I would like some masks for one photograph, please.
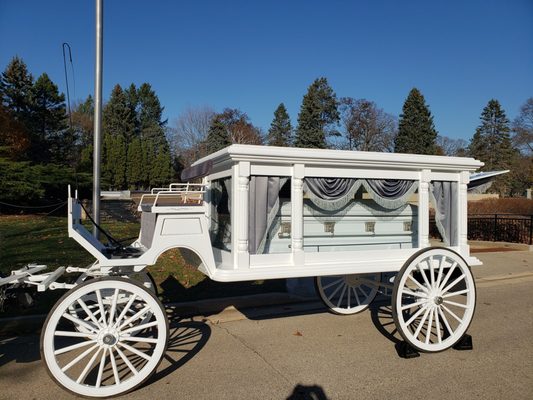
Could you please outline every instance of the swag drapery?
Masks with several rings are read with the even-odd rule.
[[[385,209],[394,210],[406,205],[410,197],[418,188],[418,180],[365,179],[339,178],[311,178],[304,178],[304,191],[312,203],[320,209],[330,211],[342,209],[353,199],[355,194],[361,186],[369,193],[374,201]],[[264,250],[267,233],[271,227],[280,208],[279,192],[289,178],[253,176],[250,178],[249,201],[249,254],[261,254]],[[432,182],[430,186],[431,199],[435,206],[437,227],[446,245],[457,243],[457,185],[453,182]]]

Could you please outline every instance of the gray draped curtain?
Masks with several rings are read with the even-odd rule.
[[[279,193],[281,188],[289,178],[258,176],[253,176],[250,178],[249,195],[249,229],[248,233],[249,245],[249,253],[254,254],[261,253],[264,249],[267,232],[278,212],[279,208]]]
[[[430,187],[430,197],[433,203],[435,210],[435,219],[438,230],[442,237],[443,241],[446,245],[455,246],[458,242],[458,234],[457,230],[458,218],[457,210],[458,194],[457,182],[441,181],[432,181]]]
[[[405,204],[418,187],[418,181],[408,180],[360,179],[344,178],[305,178],[304,189],[313,203],[317,206],[323,209],[328,210],[340,209],[350,202],[354,195],[361,186],[364,186],[366,190],[378,204],[387,209],[397,209]]]

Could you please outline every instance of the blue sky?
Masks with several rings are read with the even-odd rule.
[[[187,107],[209,105],[220,111],[224,107],[239,108],[247,113],[254,124],[268,130],[275,109],[280,102],[285,102],[295,126],[302,97],[310,83],[318,76],[326,76],[339,97],[348,96],[373,100],[388,112],[397,116],[410,89],[417,86],[424,94],[434,116],[438,133],[454,138],[470,139],[477,125],[482,109],[491,98],[498,99],[512,120],[525,100],[533,95],[533,0],[483,1],[382,1],[378,0],[344,1],[176,1],[104,0],[104,93],[107,98],[113,85],[149,82],[159,95],[170,123]],[[75,72],[75,97],[81,99],[93,92],[94,66],[94,0],[59,1],[0,0],[0,70],[4,68],[14,55],[22,56],[35,76],[45,71],[65,91],[61,43],[68,42],[72,46]]]

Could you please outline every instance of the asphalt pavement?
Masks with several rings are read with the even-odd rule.
[[[395,348],[400,338],[395,331],[388,302],[382,299],[365,312],[351,316],[332,315],[315,302],[297,303],[249,309],[230,306],[221,312],[182,319],[172,316],[170,345],[165,358],[153,378],[141,388],[120,398],[127,399],[318,399],[478,399],[533,399],[533,253],[515,251],[476,254],[486,265],[473,268],[478,288],[476,313],[469,331],[473,338],[474,349],[470,351],[449,350],[436,354],[425,354],[413,359],[400,358]],[[0,399],[69,399],[73,397],[52,382],[40,361],[38,336],[34,334],[6,338],[0,341]]]

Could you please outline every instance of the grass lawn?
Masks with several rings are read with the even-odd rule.
[[[68,238],[66,217],[57,217],[34,215],[21,215],[17,216],[0,216],[0,273],[7,274],[13,269],[18,269],[30,263],[46,264],[51,269],[63,266],[86,267],[94,262],[94,258],[73,239]],[[171,250],[163,254],[155,265],[147,267],[158,285],[160,297],[164,302],[189,301],[210,298],[255,294],[260,293],[285,291],[285,280],[226,283],[214,282],[184,262],[178,250]],[[57,298],[63,294],[63,290],[37,293],[35,306],[27,310],[13,309],[0,314],[2,316],[46,312]],[[128,222],[103,223],[103,228],[117,239],[136,237],[139,232],[139,224]]]

